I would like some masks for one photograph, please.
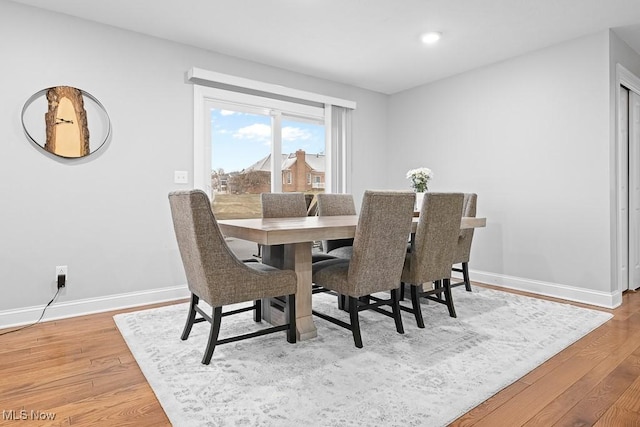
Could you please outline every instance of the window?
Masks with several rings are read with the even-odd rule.
[[[194,84],[194,186],[211,194],[215,214],[220,218],[260,217],[259,193],[270,191],[294,191],[317,192],[324,191],[325,185],[319,182],[331,183],[333,192],[345,192],[347,187],[349,112],[356,103],[193,68],[189,73],[189,80],[195,83],[205,80],[208,85],[217,84],[239,88],[233,91]]]

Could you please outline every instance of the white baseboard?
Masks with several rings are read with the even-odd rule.
[[[606,308],[612,309],[622,304],[622,297],[620,293],[616,292],[608,293],[554,283],[505,275],[474,270],[469,270],[470,280],[495,286],[537,294]],[[452,276],[456,278],[462,278],[462,274],[454,272]]]
[[[114,310],[188,298],[190,294],[186,285],[142,291],[72,301],[52,304],[46,311],[42,321],[48,321]],[[469,270],[470,279],[477,282],[577,302],[608,308],[614,308],[621,305],[622,298],[620,293],[609,293],[591,290],[553,283],[475,270]],[[24,308],[0,311],[0,329],[24,325],[35,322],[43,311],[44,305]],[[453,272],[452,277],[461,278],[461,274]]]
[[[186,285],[120,294],[96,298],[85,299],[59,303],[54,302],[46,311],[42,321],[48,321],[120,309],[188,298],[190,294]],[[5,328],[19,326],[36,322],[45,306],[35,306],[25,308],[0,311],[0,328]]]

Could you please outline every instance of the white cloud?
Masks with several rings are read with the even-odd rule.
[[[237,113],[235,111],[227,110],[222,109],[221,111],[220,109],[220,115],[225,116],[227,116],[232,115]]]
[[[260,124],[256,123],[239,129],[232,134],[235,139],[241,139],[253,141],[263,142],[264,145],[270,145],[271,141],[271,127],[266,124]],[[282,128],[282,138],[284,142],[290,142],[294,141],[298,142],[311,140],[313,136],[307,129],[287,126]]]
[[[256,123],[239,129],[232,136],[237,139],[245,139],[257,141],[264,141],[268,142],[271,138],[271,128],[269,125]]]
[[[282,128],[282,140],[287,141],[306,140],[312,137],[311,133],[308,130],[295,127],[286,126]]]

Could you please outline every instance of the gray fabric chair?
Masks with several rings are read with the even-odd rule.
[[[191,300],[187,320],[181,337],[182,341],[187,339],[194,323],[208,321],[211,325],[209,336],[202,363],[209,364],[216,345],[227,343],[280,331],[287,331],[287,341],[294,344],[296,340],[295,309],[295,295],[297,287],[297,277],[295,272],[287,270],[283,271],[258,263],[243,263],[233,253],[227,245],[212,212],[208,196],[200,190],[171,192],[169,199],[175,234],[186,275],[188,287],[191,293]],[[255,322],[261,321],[261,298],[286,297],[285,317],[286,324],[220,340],[218,336],[222,317],[253,309]],[[222,306],[248,301],[255,301],[252,306],[223,313]],[[204,312],[198,305],[200,298],[212,307],[211,316]],[[198,313],[201,317],[196,319]]]
[[[318,216],[329,216],[352,215],[356,215],[356,210],[354,200],[352,194],[335,194],[321,193],[316,196],[318,208],[317,210]],[[340,239],[323,241],[323,250],[330,255],[343,258],[351,258],[352,252],[353,238],[349,239]]]
[[[394,318],[397,332],[404,334],[398,300],[398,291],[406,250],[406,240],[411,231],[411,226],[415,195],[411,192],[375,191],[366,191],[364,197],[353,245],[353,256],[349,259],[336,259],[319,262],[313,265],[313,282],[325,288],[349,297],[350,324],[317,311],[311,311],[315,315],[352,331],[355,346],[362,349],[362,341],[359,323],[359,311],[371,309]],[[391,291],[390,299],[382,299],[370,294],[386,291]],[[380,308],[384,305],[390,305],[392,309],[391,313]]]
[[[296,192],[291,192],[289,193],[261,193],[262,214],[264,219],[265,218],[296,217],[305,216],[307,215],[307,207],[304,193]]]
[[[293,192],[289,193],[261,193],[262,218],[278,218],[301,217],[307,216],[307,206],[304,194],[299,192]],[[284,265],[284,245],[264,245],[261,250],[263,263],[277,268],[282,269]],[[333,256],[318,253],[312,255],[312,262],[316,262],[334,258]]]
[[[328,216],[355,215],[357,214],[353,197],[351,194],[336,194],[320,193],[316,196],[317,202],[317,212],[318,216]],[[353,237],[346,239],[339,239],[324,241],[322,243],[324,251],[330,255],[340,258],[350,259],[353,252]],[[348,311],[348,305],[344,295],[338,294],[338,308]]]
[[[451,317],[456,317],[450,286],[450,274],[453,262],[454,253],[460,231],[460,226],[462,215],[463,193],[434,193],[430,192],[425,194],[411,251],[407,253],[402,274],[402,282],[411,286],[411,294],[412,308],[401,306],[403,310],[414,313],[418,326],[424,329],[424,324],[419,300],[421,297],[447,305]],[[433,289],[423,290],[421,285],[435,283]],[[444,293],[444,300],[439,297]]]
[[[474,228],[466,229],[460,231],[457,244],[453,260],[453,264],[461,264],[461,268],[453,267],[452,270],[463,274],[463,281],[461,282],[451,284],[452,287],[464,285],[466,290],[470,292],[472,291],[469,277],[468,264],[470,257],[471,246],[474,233]],[[473,193],[464,193],[463,212],[462,217],[476,217],[477,194]]]

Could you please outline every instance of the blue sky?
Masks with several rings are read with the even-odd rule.
[[[226,172],[240,171],[268,155],[271,149],[271,117],[260,115],[217,109],[211,109],[212,149],[212,171],[221,168]],[[299,149],[303,149],[308,153],[323,153],[325,142],[324,125],[289,120],[283,116],[282,125],[283,145],[282,149],[283,153],[292,153]]]

